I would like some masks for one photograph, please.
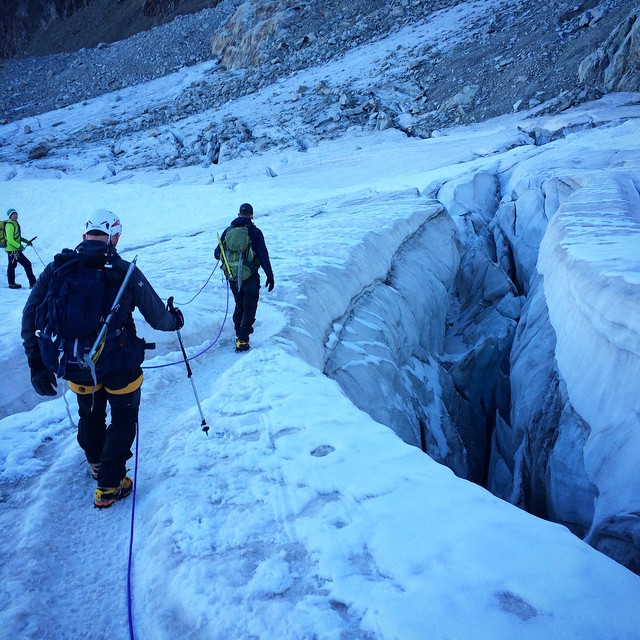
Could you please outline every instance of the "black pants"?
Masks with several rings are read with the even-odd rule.
[[[108,393],[103,386],[93,394],[77,395],[80,419],[79,419],[77,439],[87,458],[90,463],[100,463],[98,475],[98,487],[117,487],[126,474],[126,461],[133,456],[131,448],[135,438],[141,394],[140,387],[131,393],[117,394]],[[108,401],[111,409],[111,424],[107,428],[106,421],[106,408]]]
[[[32,264],[22,251],[17,252],[8,252],[8,258],[7,277],[9,285],[15,285],[15,273],[17,265],[20,264],[24,269],[30,285],[35,284],[36,278],[32,269]]]
[[[235,309],[233,315],[233,319],[236,335],[239,340],[248,342],[250,334],[253,333],[253,325],[255,321],[259,297],[260,287],[260,281],[259,274],[256,273],[243,282],[240,290],[238,293],[237,282],[230,283],[235,302]]]

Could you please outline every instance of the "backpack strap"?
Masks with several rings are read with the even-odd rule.
[[[242,287],[243,277],[244,257],[245,251],[241,252],[239,256],[238,262],[237,275],[237,285],[238,293],[240,293]],[[249,246],[250,244],[250,238],[249,240]]]

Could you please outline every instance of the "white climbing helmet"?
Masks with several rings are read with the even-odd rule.
[[[87,234],[91,231],[100,231],[106,234],[110,237],[121,234],[122,230],[122,226],[118,216],[109,210],[103,209],[99,209],[92,214],[85,220],[84,233]]]

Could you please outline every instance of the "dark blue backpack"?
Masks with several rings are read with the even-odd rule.
[[[45,298],[36,310],[36,332],[43,363],[59,377],[65,377],[70,370],[87,369],[85,358],[92,348],[110,310],[118,290],[118,283],[107,270],[107,258],[105,254],[90,254],[69,250],[64,250],[54,258],[54,271]]]

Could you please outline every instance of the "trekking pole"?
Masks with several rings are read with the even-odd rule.
[[[187,371],[187,374],[192,386],[193,391],[200,414],[202,430],[208,436],[209,427],[206,422],[193,378],[193,375],[184,346],[181,335],[180,330],[176,328],[176,332],[182,353]],[[172,312],[174,308],[174,300],[172,295],[167,302],[167,308]]]
[[[27,245],[32,247],[38,258],[44,267],[47,267],[37,251],[35,247],[32,243],[38,237],[36,236],[29,241],[29,245]]]

